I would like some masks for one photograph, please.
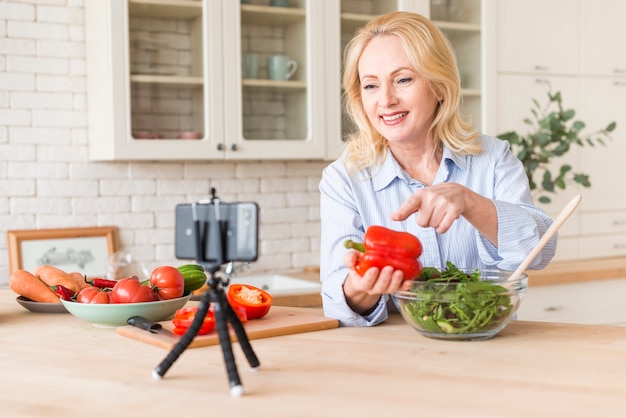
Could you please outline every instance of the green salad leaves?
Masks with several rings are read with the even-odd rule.
[[[412,290],[415,294],[415,299],[407,303],[404,307],[405,311],[419,324],[427,331],[431,332],[453,334],[466,334],[487,331],[499,325],[503,320],[507,318],[513,308],[508,290],[504,287],[486,280],[482,280],[481,272],[477,269],[470,273],[464,272],[448,261],[447,268],[442,270],[430,267],[424,268],[421,274],[415,282]]]

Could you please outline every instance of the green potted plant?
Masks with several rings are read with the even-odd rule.
[[[531,190],[537,192],[539,203],[550,203],[551,199],[547,194],[566,189],[567,185],[575,183],[585,187],[591,186],[588,174],[573,171],[572,165],[566,164],[561,164],[557,172],[553,173],[554,167],[551,163],[568,152],[574,146],[587,146],[606,145],[605,139],[612,139],[610,134],[616,127],[616,122],[609,123],[605,128],[586,134],[581,131],[587,126],[584,122],[575,119],[575,109],[564,109],[560,92],[553,93],[548,91],[548,102],[543,108],[538,101],[533,98],[532,118],[525,118],[523,122],[531,127],[530,132],[522,134],[512,131],[498,135],[499,138],[509,141],[512,150],[523,163],[529,182]]]

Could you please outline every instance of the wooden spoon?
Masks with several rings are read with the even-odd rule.
[[[538,243],[508,279],[509,280],[515,280],[523,273],[532,261],[539,253],[547,243],[574,211],[579,204],[582,198],[580,194],[574,197],[564,208],[541,238]]]

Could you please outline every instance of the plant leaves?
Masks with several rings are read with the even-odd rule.
[[[580,131],[586,126],[584,122],[580,121],[576,121],[572,126],[572,130],[576,132],[578,132]]]
[[[584,173],[573,173],[571,165],[567,164],[561,166],[556,176],[552,174],[554,165],[553,160],[565,156],[572,149],[571,145],[595,147],[596,143],[606,147],[606,141],[612,139],[609,133],[614,131],[617,125],[615,121],[609,123],[605,128],[591,134],[582,134],[587,125],[581,120],[575,120],[576,111],[572,109],[563,110],[561,91],[552,92],[548,87],[548,102],[543,109],[538,100],[532,99],[533,107],[529,110],[535,119],[524,118],[523,122],[530,127],[530,131],[524,134],[512,131],[498,136],[510,143],[511,150],[523,164],[529,183],[530,189],[539,192],[538,202],[543,203],[548,203],[552,200],[540,192],[556,193],[555,188],[561,190],[566,189],[568,184],[578,184],[586,187],[590,187],[589,175]],[[536,180],[535,176],[541,176],[540,186]]]

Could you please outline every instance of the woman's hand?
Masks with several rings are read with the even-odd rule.
[[[418,190],[403,203],[398,210],[391,215],[391,220],[401,221],[407,219],[412,213],[416,213],[416,223],[422,227],[432,227],[436,229],[438,233],[445,233],[451,226],[454,221],[466,211],[466,200],[465,187],[455,183],[440,183],[433,186],[424,188]]]
[[[387,266],[381,269],[374,267],[367,270],[363,276],[358,275],[354,269],[358,256],[358,251],[349,251],[344,257],[344,263],[350,270],[343,287],[344,294],[349,305],[354,311],[362,315],[368,314],[374,309],[382,294],[392,294],[400,290],[408,290],[411,286],[411,280],[404,280],[404,273],[400,270],[396,270],[391,266]]]
[[[462,216],[470,222],[474,227],[497,247],[497,234],[498,226],[496,209],[492,201],[457,183],[441,183],[417,190],[412,196],[405,200],[398,210],[390,215],[391,220],[402,221],[408,218],[411,214],[416,213],[416,221],[419,226],[435,228],[438,233],[443,233],[447,232],[455,220]]]

